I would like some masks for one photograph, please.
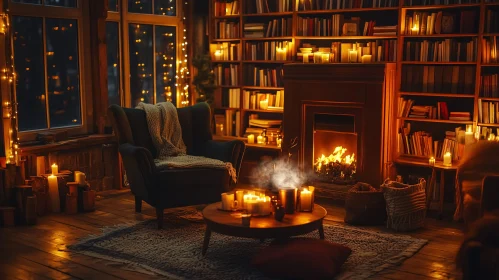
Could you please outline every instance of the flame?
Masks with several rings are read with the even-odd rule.
[[[328,156],[326,156],[323,154],[318,158],[314,164],[317,168],[319,171],[323,165],[326,165],[333,162],[336,162],[341,164],[350,165],[355,162],[355,154],[353,153],[350,155],[344,155],[347,151],[347,149],[342,147],[343,146],[337,146],[332,153]]]

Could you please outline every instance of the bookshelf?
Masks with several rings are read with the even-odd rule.
[[[351,49],[372,55],[370,63],[396,62],[397,68],[397,103],[394,109],[397,113],[393,143],[397,152],[393,162],[414,162],[427,167],[429,154],[442,154],[438,150],[450,149],[451,144],[456,154],[454,160],[458,161],[462,152],[454,140],[462,141],[462,133],[457,128],[466,129],[466,125],[473,125],[473,131],[480,127],[484,138],[489,133],[499,134],[499,69],[499,0],[394,0],[390,1],[304,0],[211,0],[209,32],[214,67],[230,68],[230,65],[237,65],[237,82],[220,87],[219,99],[238,88],[239,101],[228,107],[217,103],[216,113],[223,114],[227,111],[238,113],[240,117],[234,117],[238,124],[238,132],[231,136],[217,136],[226,139],[244,139],[251,115],[273,120],[282,119],[282,112],[265,110],[258,107],[247,107],[244,101],[246,92],[276,95],[284,89],[278,81],[282,64],[302,62],[303,58],[300,47],[329,48],[331,55],[328,61],[348,63],[350,58],[344,55],[344,50]],[[424,156],[411,152],[415,147],[407,147],[402,136],[412,137],[413,132],[423,131],[439,144],[431,143],[429,150]],[[214,53],[221,48],[229,49],[238,54],[233,58],[215,58]],[[342,29],[344,22],[356,27],[354,32]],[[401,108],[403,101],[413,100],[410,108]],[[220,35],[220,28],[223,24],[229,34]],[[357,61],[361,61],[362,54],[358,54]],[[270,145],[264,149],[279,148]],[[231,6],[223,11],[223,5]],[[257,144],[248,146],[259,148]],[[437,162],[441,160],[437,155]]]

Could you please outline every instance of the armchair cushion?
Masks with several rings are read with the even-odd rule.
[[[148,127],[147,122],[145,111],[137,109],[123,108],[128,120],[133,137],[133,140],[136,146],[144,147],[149,150],[155,159],[157,155],[157,152],[151,138]]]

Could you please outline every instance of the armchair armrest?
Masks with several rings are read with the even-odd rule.
[[[246,147],[245,143],[239,140],[235,140],[224,142],[219,142],[211,140],[208,140],[205,145],[203,150],[202,155],[206,157],[220,160],[226,162],[231,162],[233,166],[236,170],[236,174],[238,175]]]
[[[151,152],[145,148],[126,143],[119,146],[119,151],[122,157],[123,163],[124,164],[127,178],[130,184],[131,189],[134,194],[145,199],[154,195],[154,191],[157,180],[157,172]]]

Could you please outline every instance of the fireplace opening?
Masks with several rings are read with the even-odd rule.
[[[314,158],[313,167],[317,180],[324,182],[338,184],[352,184],[356,182],[358,154],[357,147],[358,136],[355,129],[355,116],[342,114],[314,114],[313,154]]]

